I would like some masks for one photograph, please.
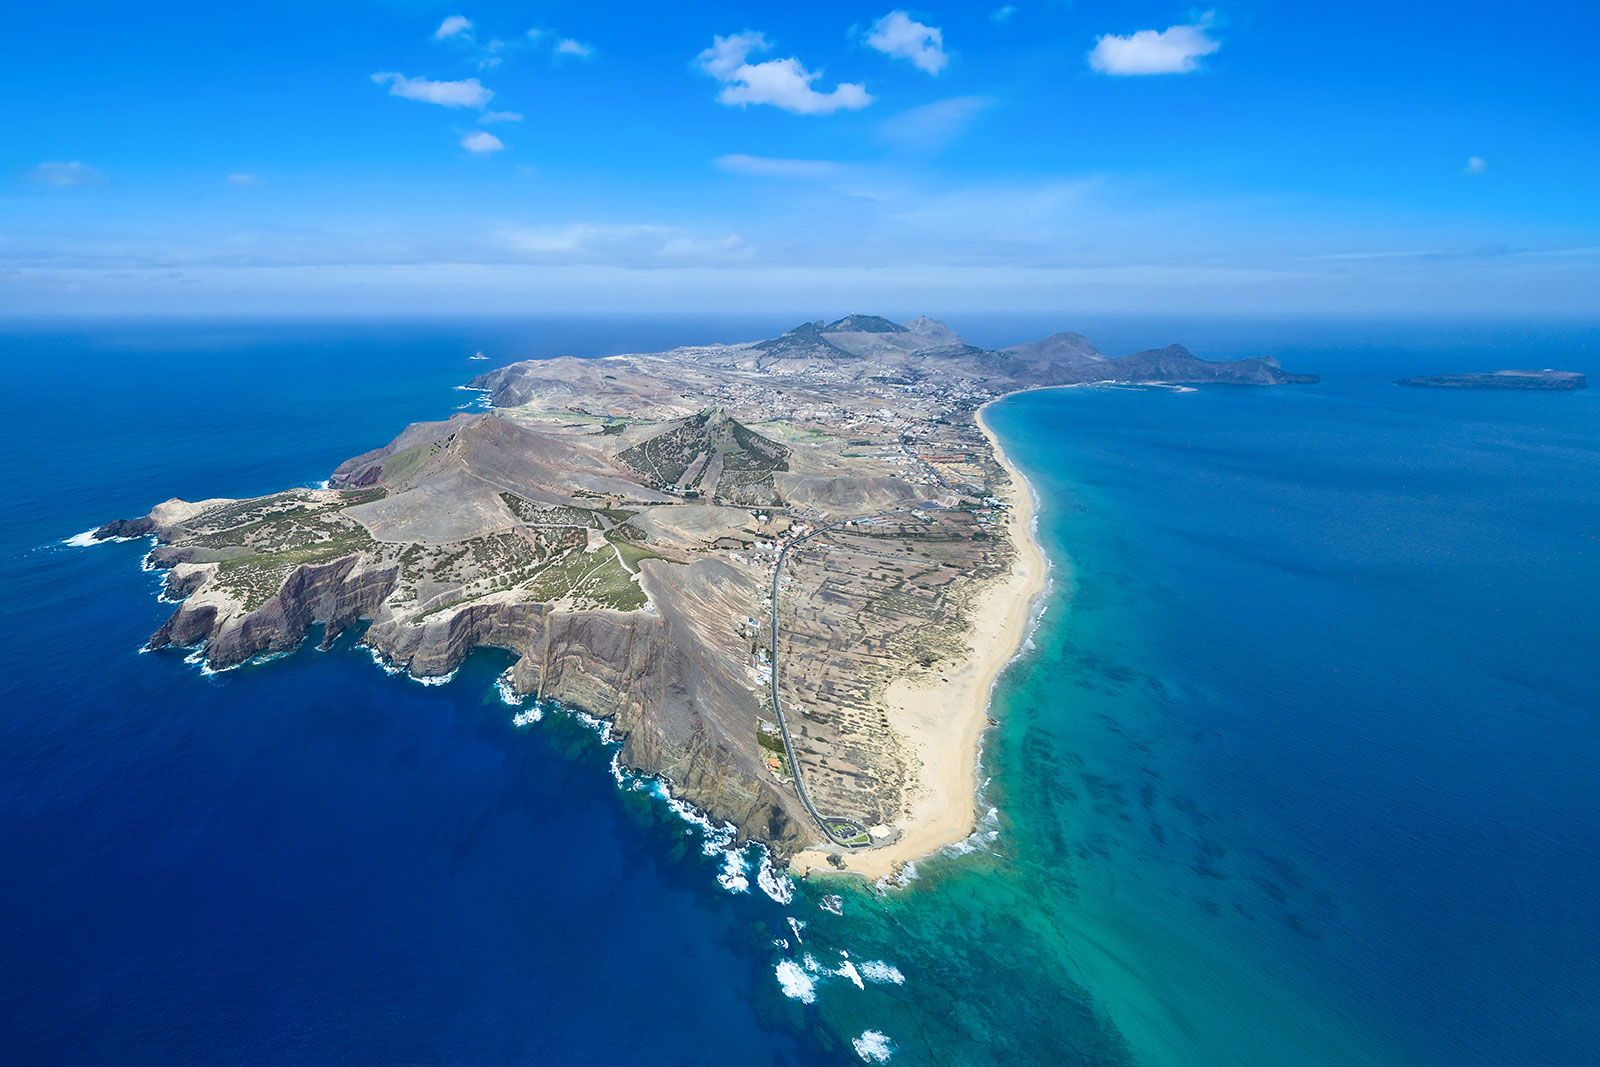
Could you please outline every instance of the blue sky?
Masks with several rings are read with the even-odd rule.
[[[278,312],[913,309],[1251,313],[1594,314],[1600,310],[1600,87],[1593,51],[1600,20],[1593,4],[1311,4],[1258,0],[1198,8],[1168,3],[1026,2],[893,8],[886,3],[438,4],[32,4],[11,11],[0,70],[0,313],[162,311]]]

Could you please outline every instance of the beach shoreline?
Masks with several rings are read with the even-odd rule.
[[[981,741],[988,724],[993,687],[1026,642],[1037,599],[1047,589],[1049,565],[1033,529],[1037,503],[1031,485],[1009,456],[984,416],[987,407],[1007,397],[1000,397],[979,407],[975,419],[1009,478],[1007,530],[1015,551],[1008,573],[988,583],[978,594],[968,635],[972,653],[933,687],[920,687],[903,678],[891,684],[885,697],[891,723],[921,765],[905,815],[897,823],[901,836],[884,846],[842,854],[842,868],[829,861],[833,854],[816,848],[802,851],[790,860],[793,873],[849,873],[875,880],[893,877],[904,866],[966,839],[976,829]]]

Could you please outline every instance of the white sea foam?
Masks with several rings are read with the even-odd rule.
[[[778,871],[773,865],[771,853],[763,847],[761,860],[757,872],[757,883],[768,896],[780,904],[787,904],[792,901],[794,888],[792,879],[786,874]]]
[[[775,973],[780,987],[785,996],[809,1004],[815,1002],[815,980],[799,965],[790,959],[783,959],[776,964]]]
[[[60,543],[74,547],[89,547],[101,543],[103,539],[96,537],[96,531],[91,529],[65,539]]]
[[[521,707],[524,701],[516,692],[511,682],[511,673],[509,669],[497,678],[495,686],[502,703],[511,707]]]
[[[739,893],[746,892],[749,887],[749,880],[746,874],[745,860],[741,852],[730,850],[725,853],[723,871],[717,875],[717,881],[726,890]]]
[[[458,670],[453,670],[446,674],[434,676],[424,676],[408,675],[411,679],[419,684],[426,686],[440,686],[448,683],[453,680]]]
[[[364,646],[375,665],[390,676],[404,673],[404,669],[393,664],[376,649],[370,646]]]
[[[803,943],[804,939],[801,933],[807,924],[803,921],[799,920],[792,916],[788,916],[787,921],[793,933],[797,943]]]
[[[998,809],[990,805],[986,812],[979,820],[974,830],[963,840],[947,845],[939,851],[948,855],[964,855],[981,850],[988,851],[987,847],[1000,837]],[[982,795],[989,783],[988,778],[979,786],[978,795]]]
[[[918,878],[918,866],[917,861],[908,861],[900,867],[898,871],[877,880],[873,885],[880,894],[890,889],[902,888]]]
[[[818,902],[818,907],[822,910],[829,912],[836,915],[843,915],[842,897],[834,894],[829,894],[821,897]]]
[[[854,964],[849,958],[847,952],[841,952],[842,962],[832,973],[850,980],[860,989],[864,990],[865,986],[861,975]]]
[[[895,966],[886,962],[873,960],[875,961],[863,961],[859,966],[860,973],[867,980],[878,984],[891,983],[897,985],[903,985],[905,981],[905,975]]]
[[[684,822],[686,836],[699,831],[701,850],[706,857],[721,859],[721,869],[716,876],[718,883],[729,892],[741,893],[749,891],[751,866],[755,866],[756,882],[767,895],[779,903],[788,904],[793,898],[793,882],[773,866],[771,853],[757,841],[738,844],[738,828],[730,823],[719,823],[687,802],[672,796],[666,782],[660,778],[643,775],[625,766],[619,746],[612,754],[608,770],[619,787],[635,791],[648,791]],[[612,721],[595,717],[575,708],[556,706],[569,717],[593,729],[606,746],[619,745],[614,736]],[[513,723],[521,727],[540,720],[543,713],[536,702],[532,707],[514,717]],[[517,703],[501,676],[501,698],[509,703]],[[753,859],[752,850],[760,854],[758,859]]]
[[[142,572],[148,573],[152,573],[160,569],[152,560],[155,549],[153,548],[141,558],[140,567]]]
[[[480,394],[466,404],[458,406],[455,410],[465,410],[470,408],[489,409],[492,405],[492,390],[472,387],[464,385],[458,385],[453,387],[458,391]]]
[[[893,1048],[887,1036],[880,1032],[870,1029],[863,1032],[860,1037],[852,1039],[852,1045],[858,1055],[864,1062],[875,1063],[887,1063],[893,1054]]]
[[[575,709],[571,709],[570,714],[576,719],[596,732],[603,744],[613,744],[613,728],[610,720],[597,718]]]
[[[697,827],[700,831],[702,853],[709,857],[721,857],[723,869],[717,876],[718,883],[729,892],[743,893],[749,890],[749,846],[734,846],[738,836],[737,828],[731,824],[719,824],[687,803],[671,796],[663,782],[655,778],[649,787],[657,798],[661,800],[686,823],[685,834],[692,834]],[[769,858],[763,849],[762,865],[758,870],[758,883],[771,895],[767,882]],[[622,773],[614,770],[620,785],[624,779]],[[613,761],[614,767],[620,765],[620,756]]]

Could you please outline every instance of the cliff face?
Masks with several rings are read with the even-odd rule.
[[[149,641],[149,648],[205,644],[207,660],[216,670],[234,666],[256,656],[292,650],[300,645],[312,624],[323,623],[329,640],[360,619],[372,617],[394,586],[395,572],[358,569],[359,558],[351,556],[323,565],[303,565],[289,573],[278,593],[261,606],[241,616],[222,612],[217,603],[193,599],[209,575],[196,571],[180,574],[166,584],[167,595],[188,597]]]
[[[493,648],[517,656],[510,679],[518,694],[556,701],[612,721],[626,765],[666,779],[672,794],[786,855],[816,840],[807,819],[764,771],[754,750],[755,722],[760,709],[746,686],[719,664],[728,661],[722,650],[708,646],[684,598],[704,595],[703,565],[670,568],[656,590],[664,606],[662,613],[558,610],[548,603],[484,603],[417,623],[399,617],[385,604],[396,585],[398,567],[373,568],[356,555],[291,570],[276,594],[248,613],[206,592],[217,565],[191,562],[195,550],[167,545],[152,553],[152,562],[170,569],[165,591],[169,598],[188,597],[149,641],[150,648],[203,646],[208,664],[222,670],[258,656],[297,649],[313,624],[323,624],[328,642],[361,619],[372,622],[361,640],[390,662],[418,677],[439,677],[454,672],[474,649]],[[744,748],[729,741],[743,736],[752,739]]]

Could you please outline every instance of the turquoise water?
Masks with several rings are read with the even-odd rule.
[[[921,1029],[929,1061],[980,1063],[1000,1049],[1021,1061],[1174,1064],[1538,1064],[1588,1062],[1600,1041],[1600,799],[1600,659],[1600,412],[1593,394],[1442,393],[1390,387],[1407,352],[1356,357],[1330,352],[1325,385],[1307,390],[1061,390],[1022,395],[994,407],[992,422],[1042,497],[1041,540],[1061,566],[1035,646],[1001,683],[986,758],[995,834],[971,855],[931,865],[883,910],[882,943],[922,948],[907,974],[942,976],[906,1014],[901,1033]]]
[[[1586,1062],[1600,1042],[1600,800],[1599,644],[1600,396],[1401,391],[1388,379],[1437,370],[1554,363],[1594,372],[1595,329],[1575,327],[1109,322],[1090,329],[1113,352],[1184,338],[1211,357],[1271,352],[1327,380],[1306,390],[1069,390],[1024,394],[992,408],[994,425],[1041,495],[1040,537],[1057,568],[1043,623],[999,688],[984,757],[986,823],[966,846],[920,864],[905,888],[884,893],[852,883],[802,885],[787,903],[760,891],[754,852],[735,859],[646,790],[612,780],[609,747],[583,722],[557,712],[519,728],[491,684],[504,661],[478,656],[446,687],[386,677],[348,645],[207,678],[176,656],[136,651],[165,614],[136,543],[67,549],[62,538],[170,495],[251,494],[314,481],[412,419],[443,416],[468,400],[452,386],[481,367],[466,355],[588,354],[768,334],[785,322],[569,321],[468,324],[144,324],[15,329],[0,336],[21,397],[0,485],[15,507],[0,539],[0,664],[9,688],[0,716],[0,1028],[21,1063],[609,1063],[643,1054],[666,1063],[853,1063],[881,1048],[896,1063],[1529,1065]],[[1058,324],[953,322],[984,344],[1010,343]]]

